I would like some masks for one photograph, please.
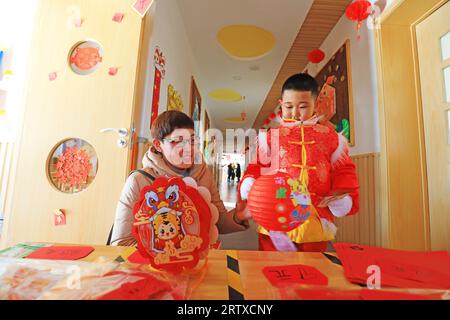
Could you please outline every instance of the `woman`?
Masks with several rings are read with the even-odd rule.
[[[175,176],[184,177],[191,177],[197,182],[199,186],[203,186],[210,190],[212,201],[219,211],[219,220],[217,224],[220,233],[224,234],[246,230],[249,226],[247,220],[250,216],[244,203],[239,200],[236,209],[227,212],[214,181],[211,173],[203,159],[202,155],[197,153],[195,149],[196,139],[194,135],[194,121],[184,113],[177,111],[167,111],[158,116],[152,125],[152,146],[145,155],[142,162],[144,171],[155,178],[162,176],[167,177]],[[150,178],[139,172],[134,172],[128,178],[123,189],[117,206],[114,226],[111,239],[111,245],[130,246],[136,245],[136,241],[132,235],[133,213],[133,206],[139,199],[141,189],[153,182]]]
[[[228,168],[228,176],[227,181],[230,182],[231,182],[231,178],[233,171],[232,164],[230,163],[227,168]]]

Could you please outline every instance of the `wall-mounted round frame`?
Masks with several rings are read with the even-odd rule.
[[[103,48],[100,43],[94,40],[88,40],[79,42],[71,48],[68,57],[68,62],[71,68],[76,74],[81,75],[88,75],[94,72],[101,64],[103,60],[104,54]]]
[[[98,168],[98,158],[93,146],[84,140],[77,138],[71,138],[58,143],[51,151],[47,163],[47,175],[52,185],[61,192],[68,193],[77,193],[84,190],[94,181]]]

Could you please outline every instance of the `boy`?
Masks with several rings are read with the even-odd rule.
[[[307,74],[298,74],[289,78],[283,86],[280,103],[282,111],[282,121],[279,127],[279,150],[270,150],[270,158],[272,163],[278,162],[279,171],[287,172],[293,179],[300,180],[303,176],[311,197],[312,204],[320,218],[320,229],[309,221],[287,233],[288,240],[292,241],[297,251],[314,251],[321,252],[326,251],[328,241],[333,240],[337,229],[333,223],[335,217],[342,217],[356,213],[359,208],[359,187],[354,165],[348,154],[348,148],[347,141],[343,135],[337,133],[331,124],[320,124],[320,118],[315,112],[316,100],[319,93],[319,87],[315,79]],[[243,200],[247,199],[251,186],[261,174],[262,165],[258,163],[249,165],[240,185],[240,195]],[[259,226],[259,242],[260,250],[274,251],[281,248],[271,237],[269,231]],[[269,132],[267,142],[259,141],[258,148],[268,152],[271,145],[271,132]]]

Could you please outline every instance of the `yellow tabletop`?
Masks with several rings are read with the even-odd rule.
[[[280,266],[301,264],[314,267],[324,274],[328,279],[328,288],[336,290],[360,290],[361,286],[349,282],[345,277],[343,268],[335,253],[272,252],[256,251],[210,250],[207,261],[207,268],[201,268],[196,272],[191,272],[189,299],[194,300],[276,300],[282,298],[278,289],[272,286],[263,273],[263,268],[267,266]],[[96,250],[79,261],[96,262],[101,258],[105,258],[118,261],[125,261],[137,249],[133,247],[101,246],[92,246]],[[438,290],[422,290],[398,289],[387,289],[387,291],[400,291],[412,293],[435,294]]]
[[[190,299],[197,300],[226,300],[230,299],[230,286],[243,294],[246,300],[255,300],[280,299],[278,290],[274,288],[263,274],[262,269],[266,266],[272,266],[302,264],[315,267],[328,277],[329,286],[334,288],[348,290],[362,288],[359,286],[351,283],[345,278],[343,268],[339,265],[333,262],[322,253],[290,253],[255,251],[211,250],[208,256],[208,267],[203,280],[192,292]],[[92,262],[103,256],[104,257],[115,258],[121,255],[128,256],[134,250],[127,247],[119,247],[95,246],[95,251],[81,261]],[[238,261],[239,274],[227,267],[227,262],[234,259]],[[327,253],[328,256],[336,256],[332,253]]]

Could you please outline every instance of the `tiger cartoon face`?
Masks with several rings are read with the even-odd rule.
[[[170,213],[158,215],[155,219],[153,224],[154,228],[155,236],[162,240],[171,240],[178,236],[182,236],[181,222],[180,218],[176,215]]]

